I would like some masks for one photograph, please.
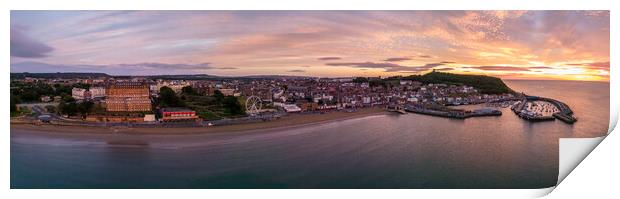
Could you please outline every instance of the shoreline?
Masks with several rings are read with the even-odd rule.
[[[189,127],[167,128],[121,127],[101,127],[79,126],[72,126],[50,125],[46,124],[42,125],[22,124],[10,123],[10,129],[28,130],[34,132],[58,134],[106,134],[111,135],[115,134],[134,135],[183,135],[240,133],[262,131],[281,130],[341,121],[358,118],[377,115],[385,115],[390,113],[381,108],[375,107],[373,108],[364,108],[354,112],[334,112],[323,114],[299,114],[291,115],[275,120],[262,122],[239,124],[221,126],[203,127]]]

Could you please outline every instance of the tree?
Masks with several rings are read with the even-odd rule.
[[[103,103],[98,103],[93,106],[95,107],[93,107],[91,112],[98,114],[102,114],[106,112],[106,108],[101,104]]]
[[[368,82],[368,78],[364,77],[355,77],[352,81],[355,83],[363,83]]]
[[[83,116],[85,116],[89,114],[92,110],[94,106],[94,103],[90,101],[85,101],[78,104],[77,105],[77,111]]]
[[[195,95],[197,94],[195,90],[194,91],[193,87],[189,86],[186,86],[182,88],[182,93],[188,95]]]
[[[76,83],[72,85],[72,88],[76,88],[89,89],[91,85],[89,84],[80,83]]]
[[[184,105],[183,101],[181,101],[174,91],[170,88],[165,86],[160,89],[159,94],[159,103],[161,107],[183,107]]]
[[[226,96],[224,99],[223,104],[224,108],[232,115],[238,115],[245,114],[245,113],[240,103],[237,98],[238,97],[230,96]]]
[[[69,95],[64,95],[63,97],[62,95],[62,101],[66,102],[67,103],[73,102],[77,101],[71,96]]]
[[[25,89],[21,95],[21,99],[26,102],[35,101],[39,100],[40,95],[34,90],[32,89]]]
[[[222,102],[222,101],[224,98],[224,96],[222,92],[218,90],[215,90],[213,96],[214,97],[216,98],[216,101],[221,102]]]
[[[19,97],[14,95],[10,95],[10,107],[11,105],[10,110],[11,112],[15,112],[18,111],[16,104],[22,103],[21,102],[21,101]]]
[[[78,111],[78,108],[76,103],[74,102],[76,101],[70,102],[61,101],[58,106],[59,112],[62,114],[70,116],[75,116]]]
[[[57,111],[57,110],[56,106],[51,105],[47,105],[46,107],[45,105],[45,110],[46,108],[47,112],[52,113],[56,113]]]
[[[58,84],[54,84],[53,88],[54,90],[54,95],[58,96],[67,95],[71,94],[72,87],[71,89],[70,87]]]

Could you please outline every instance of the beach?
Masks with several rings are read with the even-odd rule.
[[[275,120],[260,122],[239,124],[218,126],[202,127],[173,127],[151,128],[127,127],[99,127],[79,126],[41,125],[37,125],[17,123],[11,123],[11,129],[18,129],[22,130],[52,133],[92,134],[130,134],[143,135],[147,134],[162,135],[173,135],[194,134],[217,133],[245,132],[269,130],[270,129],[277,130],[338,121],[375,115],[390,114],[383,109],[375,107],[376,108],[368,108],[360,109],[354,112],[345,112],[337,111],[321,114],[291,114]]]

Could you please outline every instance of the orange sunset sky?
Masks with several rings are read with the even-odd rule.
[[[484,74],[509,79],[547,79],[609,81],[610,22],[609,11],[11,11],[11,72],[102,72],[114,75],[199,74],[231,76],[258,75],[293,75],[327,77],[360,76],[385,76],[419,74],[433,70],[469,74]]]

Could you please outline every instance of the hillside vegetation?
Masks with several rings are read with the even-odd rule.
[[[427,84],[431,83],[436,84],[447,84],[466,85],[471,86],[477,89],[482,93],[489,94],[514,93],[514,91],[507,86],[500,78],[483,75],[468,75],[458,74],[439,72],[432,72],[422,75],[413,75],[402,78],[404,79],[418,81]]]

